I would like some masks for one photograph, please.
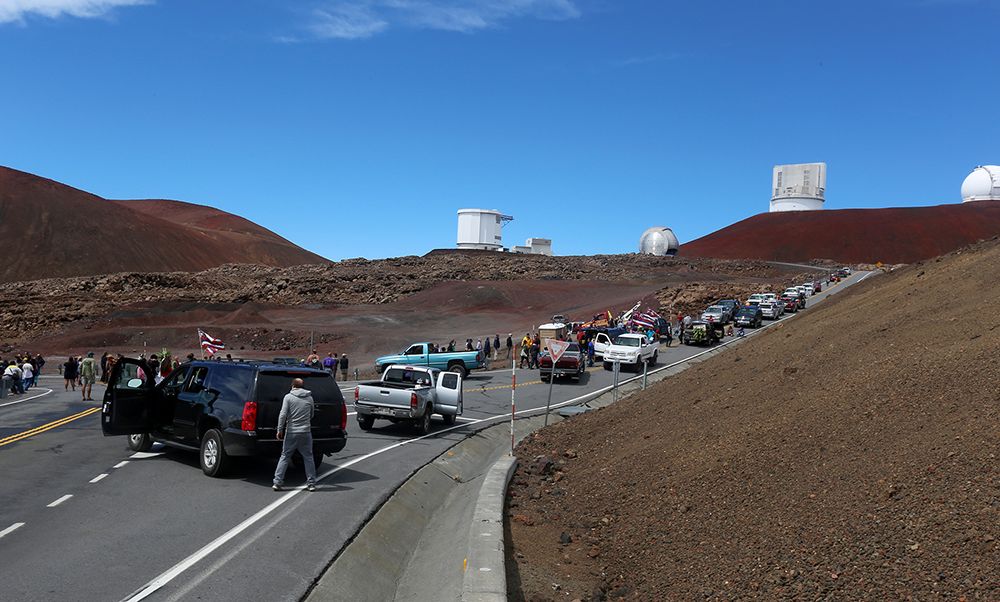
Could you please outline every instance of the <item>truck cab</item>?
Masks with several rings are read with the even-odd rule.
[[[644,334],[634,333],[626,333],[618,336],[605,352],[603,359],[604,370],[611,370],[615,361],[625,367],[629,367],[636,371],[640,371],[643,364],[656,365],[658,358],[658,343],[651,342]]]
[[[378,357],[375,361],[375,371],[381,375],[388,366],[396,364],[414,366],[424,366],[457,373],[465,377],[472,370],[483,366],[484,359],[481,353],[476,351],[457,351],[451,352],[435,347],[432,343],[422,342],[410,344],[401,353]]]

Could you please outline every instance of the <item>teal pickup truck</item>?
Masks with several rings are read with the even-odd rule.
[[[469,371],[483,367],[482,354],[476,351],[461,351],[449,352],[445,351],[428,353],[430,343],[415,343],[410,345],[400,354],[378,357],[375,361],[375,370],[379,375],[390,365],[426,366],[454,372],[460,374],[464,377],[468,375]]]

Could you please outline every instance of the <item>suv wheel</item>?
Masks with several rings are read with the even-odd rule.
[[[201,467],[205,475],[212,477],[219,477],[223,475],[225,470],[228,466],[229,461],[228,456],[225,452],[221,432],[217,429],[213,428],[206,431],[202,438],[199,457]]]
[[[430,432],[431,420],[431,415],[434,409],[429,405],[428,405],[423,416],[415,421],[415,428],[420,435],[426,435]]]
[[[372,429],[374,424],[375,419],[371,416],[365,416],[358,414],[357,420],[360,428],[364,431],[368,431]]]
[[[142,433],[140,434],[131,434],[128,438],[128,446],[130,450],[138,452],[148,452],[152,447],[153,442],[151,436],[147,433]]]

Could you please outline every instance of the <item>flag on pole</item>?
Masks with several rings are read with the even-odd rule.
[[[211,356],[216,354],[218,351],[226,349],[223,340],[212,337],[200,329],[198,329],[198,333],[201,347],[204,353]]]

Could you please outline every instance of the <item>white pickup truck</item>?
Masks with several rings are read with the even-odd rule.
[[[631,368],[638,372],[644,363],[655,365],[658,359],[658,342],[650,342],[646,335],[635,333],[626,333],[618,336],[606,350],[603,357],[603,365],[605,370],[611,370],[615,361],[619,362],[622,369]]]
[[[386,368],[380,381],[363,382],[356,386],[354,396],[358,423],[361,429],[366,431],[372,428],[376,419],[385,419],[394,423],[403,422],[412,423],[421,435],[429,433],[431,414],[435,413],[442,416],[446,425],[453,425],[463,411],[463,378],[460,374],[423,366],[391,365]]]

